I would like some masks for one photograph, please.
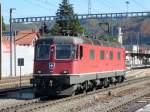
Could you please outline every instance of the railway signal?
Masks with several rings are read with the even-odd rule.
[[[24,66],[24,58],[18,58],[18,66],[20,66],[20,88],[21,86],[21,71],[22,71],[21,67]]]

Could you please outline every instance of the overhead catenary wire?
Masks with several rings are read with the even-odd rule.
[[[101,2],[102,5],[108,9],[106,10],[111,10],[115,7],[112,7],[109,3],[104,0],[102,0],[98,2]]]
[[[143,5],[141,5],[143,4],[135,0],[132,0],[136,5],[142,9],[149,10],[148,8]]]
[[[47,4],[42,4],[38,2],[36,2],[33,0],[24,0],[24,1],[32,6],[34,6],[32,5],[36,6],[34,5],[39,6],[37,7],[45,10],[49,10],[53,7],[49,6],[49,8],[45,5]]]
[[[116,12],[120,12],[122,9],[121,3],[122,4],[120,0],[116,1],[116,3],[113,2],[115,1],[109,0],[102,0],[102,2],[103,2],[105,6],[109,7],[111,10],[112,13],[112,10]]]
[[[93,8],[95,1],[96,0],[88,0],[88,14],[92,14],[94,12],[95,13],[99,13],[99,12],[94,6]]]
[[[54,8],[58,7],[58,6],[52,3],[51,3],[47,0],[36,0],[39,2],[49,6],[50,7],[54,7]]]

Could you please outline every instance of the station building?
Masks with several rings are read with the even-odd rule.
[[[27,75],[32,74],[33,70],[33,66],[34,50],[34,43],[37,38],[38,38],[36,34],[37,34],[37,31],[33,30],[27,30],[23,31],[17,31],[15,38],[15,42],[13,36],[12,49],[12,75],[15,76],[19,76],[20,74],[20,68],[17,64],[18,64],[18,58],[24,58],[24,66],[21,67],[21,74],[23,75]],[[3,36],[2,39],[2,77],[6,77],[10,76],[10,37],[8,36]],[[14,46],[14,42],[15,44],[17,46]],[[16,54],[16,56],[14,55]],[[16,50],[16,53],[15,52]],[[15,63],[16,62],[16,65]]]

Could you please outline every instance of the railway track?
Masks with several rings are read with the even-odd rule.
[[[3,89],[13,88],[19,86],[20,86],[20,77],[13,77],[9,78],[5,78],[1,80],[0,81],[0,90]],[[29,83],[31,76],[23,76],[21,79],[21,84],[24,85],[30,84]]]
[[[1,80],[0,81],[0,96],[6,95],[8,93],[6,92],[16,91],[21,89],[25,89],[31,87],[30,82],[30,80],[28,80],[32,77],[30,76],[23,76],[21,79],[21,86],[20,83],[20,77],[5,78]]]
[[[136,91],[137,92],[133,94],[127,97],[126,96],[121,98],[115,99],[116,101],[114,102],[119,102],[121,103],[116,103],[116,105],[113,101],[113,104],[106,109],[105,107],[106,112],[119,112],[127,110],[126,111],[128,112],[129,110],[127,106],[131,105],[134,106],[132,105],[136,102],[137,102],[144,97],[148,95],[150,95],[150,87],[148,90],[148,88],[142,91],[143,92],[139,91],[140,92]],[[150,100],[149,102],[145,102],[139,103],[139,105],[133,108],[133,107],[132,108],[132,112],[135,111],[141,107],[149,103],[150,103]],[[130,107],[130,112],[131,112],[131,108]]]
[[[0,84],[0,91],[4,90],[5,89],[9,89],[13,88],[20,87],[20,81],[15,81],[17,82],[6,83]],[[29,86],[30,85],[29,82],[31,81],[27,80],[22,80],[21,82],[21,86]]]
[[[4,93],[4,92],[8,92],[10,89],[10,91],[15,90],[16,87],[16,91],[19,87],[20,89],[20,77],[10,77],[12,78],[8,77],[6,78],[2,78],[4,79],[0,80],[0,95]],[[29,80],[32,76],[22,76],[21,81],[21,86],[25,87],[25,88],[29,86],[31,86]],[[127,77],[131,79],[136,77],[134,76],[136,75],[141,74],[145,72],[145,71],[149,69],[143,70],[145,69],[141,70],[141,68],[138,72],[138,70],[133,70],[128,73],[129,74],[134,73],[132,72],[136,72],[133,74],[133,76],[127,75]]]
[[[0,107],[0,111],[3,112],[26,112],[39,111],[37,110],[52,106],[58,104],[74,100],[75,99],[79,99],[84,97],[88,97],[88,96],[97,94],[102,93],[106,94],[111,93],[109,92],[115,90],[113,89],[118,89],[123,87],[139,83],[146,82],[144,81],[148,82],[150,79],[150,75],[149,77],[145,77],[134,79],[132,79],[128,80],[121,84],[115,85],[117,86],[112,86],[108,88],[105,88],[98,90],[90,92],[85,95],[86,94],[80,94],[75,96],[59,99],[52,101],[54,100],[50,101],[41,101],[40,99],[36,99],[28,101],[26,101],[22,103],[15,105],[8,106],[4,107]],[[150,89],[146,90],[145,91],[142,95],[137,96],[135,99],[136,99],[140,97],[148,94],[149,92],[150,94]],[[106,112],[108,112],[112,109],[113,110],[112,108],[108,108],[110,109]],[[134,100],[134,99],[130,99],[133,100]]]
[[[19,81],[20,79],[20,77],[18,76],[16,77],[12,77],[2,78],[2,80],[0,80],[0,84],[8,83],[15,82]],[[33,76],[22,76],[21,78],[22,82],[24,80],[28,80]]]
[[[131,101],[125,103],[119,106],[112,109],[109,109],[111,110],[107,112],[118,111],[123,112],[121,111],[130,112],[134,112],[143,107],[149,104],[150,102],[150,94],[149,94],[145,96],[140,98],[135,99]]]

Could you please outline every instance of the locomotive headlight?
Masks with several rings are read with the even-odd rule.
[[[68,70],[65,70],[60,73],[62,74],[69,74]]]
[[[37,73],[40,74],[43,72],[40,70],[38,70]]]

